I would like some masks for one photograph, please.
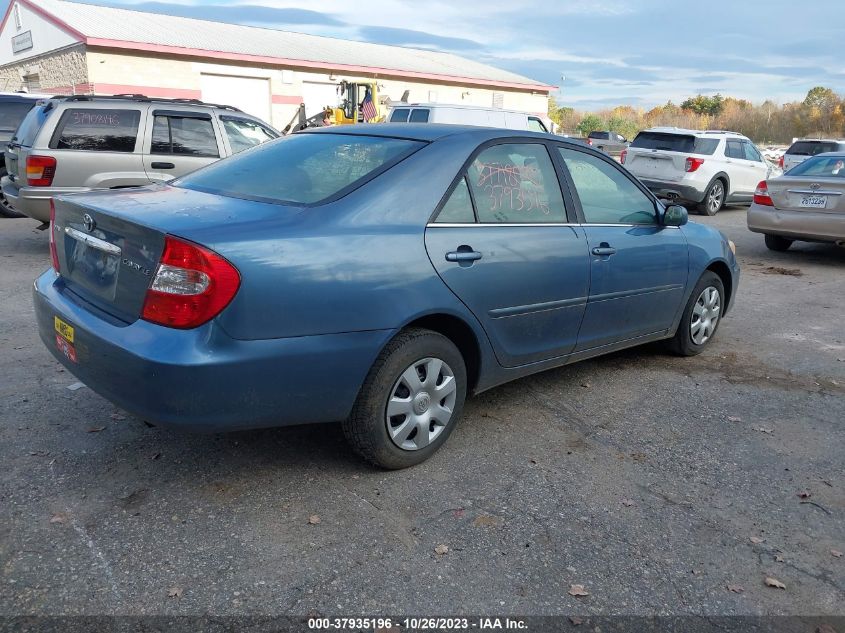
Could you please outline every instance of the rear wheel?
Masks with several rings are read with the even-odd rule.
[[[764,237],[767,248],[774,251],[783,252],[789,249],[793,242],[794,241],[777,235],[765,234]]]
[[[699,213],[704,215],[713,216],[721,210],[724,205],[726,194],[724,182],[718,178],[709,187],[702,202],[698,204]]]
[[[670,350],[678,355],[691,356],[701,353],[714,337],[721,319],[722,313],[725,307],[725,295],[724,286],[720,277],[711,271],[706,271],[699,280],[690,296],[677,331],[669,343]]]
[[[389,469],[405,468],[425,461],[445,442],[459,420],[466,395],[466,370],[464,361],[457,347],[447,337],[429,330],[415,328],[401,332],[382,351],[370,371],[349,417],[343,424],[344,433],[353,448],[370,463]]]

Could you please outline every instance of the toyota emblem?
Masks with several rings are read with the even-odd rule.
[[[813,191],[818,191],[821,187],[822,186],[818,183],[813,183],[809,185],[809,188]]]
[[[86,213],[83,216],[82,220],[84,228],[89,232],[93,232],[96,227],[96,223],[92,216]]]

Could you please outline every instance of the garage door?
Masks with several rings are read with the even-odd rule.
[[[201,84],[202,98],[205,102],[234,106],[271,124],[271,93],[268,79],[208,74],[201,74]]]
[[[310,82],[303,82],[302,87],[302,95],[306,108],[306,116],[310,117],[324,110],[326,106],[336,107],[340,101],[340,97],[337,92],[337,84],[332,83]]]

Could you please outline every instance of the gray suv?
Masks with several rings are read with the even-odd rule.
[[[233,107],[207,104],[197,100],[165,100],[136,95],[120,95],[113,97],[87,96],[56,97],[41,101],[27,114],[5,152],[6,176],[2,180],[2,194],[15,209],[34,219],[48,222],[52,196],[98,189],[124,188],[165,181],[185,174],[214,161],[278,137],[279,133],[266,123]]]

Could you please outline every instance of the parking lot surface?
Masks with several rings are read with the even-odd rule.
[[[721,324],[715,343],[697,358],[675,358],[653,345],[543,373],[496,389],[468,401],[463,421],[440,452],[417,468],[387,473],[369,468],[350,451],[337,424],[201,437],[147,426],[85,388],[70,389],[77,380],[54,361],[36,335],[30,293],[31,282],[49,263],[48,236],[27,219],[0,222],[0,614],[336,614],[812,614],[845,615],[845,382],[845,248],[800,243],[784,254],[767,252],[761,236],[746,231],[744,208],[729,208],[712,218],[692,218],[719,228],[735,241],[743,271],[735,309]],[[570,596],[571,585],[582,585],[587,596]],[[767,586],[767,577],[786,587]]]

